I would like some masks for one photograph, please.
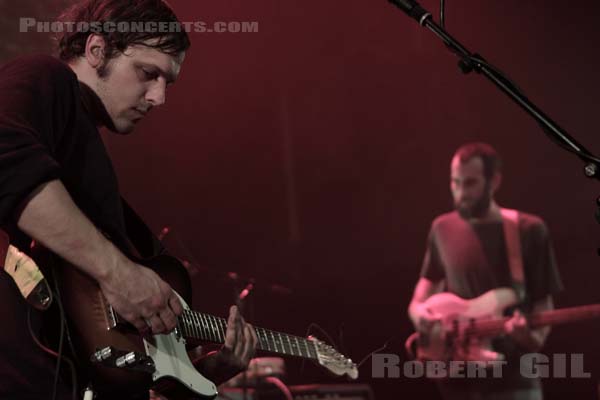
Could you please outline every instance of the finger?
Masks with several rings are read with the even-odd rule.
[[[236,320],[236,324],[235,328],[236,334],[236,342],[234,348],[234,354],[238,359],[242,358],[244,353],[245,339],[245,334],[244,329],[245,323],[242,317],[238,313],[238,317]]]
[[[517,314],[513,317],[513,321],[515,321],[515,323],[519,324],[523,323],[524,320],[525,322],[525,316],[524,318],[521,314]]]
[[[515,326],[521,327],[525,325],[527,321],[526,320],[525,316],[519,311],[517,310],[513,315],[512,320]]]
[[[123,313],[118,315],[134,327],[139,331],[144,329],[147,325],[144,320],[143,317],[139,316],[139,314],[135,316],[131,313],[127,312],[129,313]]]
[[[437,321],[428,319],[429,318],[423,318],[420,320],[420,324],[419,324],[422,331],[429,331],[434,326]]]
[[[183,310],[183,306],[178,296],[173,292],[171,296],[168,301],[168,305],[174,314],[178,316],[182,314]]]
[[[149,325],[144,318],[139,318],[135,320],[132,323],[135,327],[140,333],[140,334],[145,335],[151,331],[151,329]]]
[[[515,325],[519,327],[525,327],[527,323],[527,321],[522,316],[515,321]]]
[[[425,307],[424,310],[423,317],[429,320],[433,320],[438,319],[442,316],[437,312],[436,312],[429,307]]]
[[[228,316],[226,333],[225,338],[224,347],[231,351],[233,351],[237,339],[236,336],[236,331],[235,327],[236,321],[235,321],[237,314],[237,307],[231,305],[229,312],[229,316]]]
[[[427,309],[428,311],[428,315],[427,319],[432,321],[436,321],[441,320],[442,317],[440,313],[432,311],[433,310]]]
[[[243,333],[244,339],[243,337],[242,343],[241,350],[239,358],[241,368],[247,368],[247,367],[252,356],[251,338],[251,334],[248,326],[246,325],[243,329]]]
[[[250,324],[245,324],[244,329],[244,346],[242,354],[241,359],[245,367],[247,367],[250,361],[253,357],[255,353],[257,338],[253,328]]]
[[[171,331],[176,327],[177,323],[177,317],[169,307],[166,307],[158,313],[159,316],[165,328],[165,332],[169,332]]]
[[[150,326],[152,333],[157,334],[164,332],[165,332],[165,326],[158,314],[153,314],[150,318],[146,318],[147,321]]]

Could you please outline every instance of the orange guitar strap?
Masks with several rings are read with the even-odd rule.
[[[44,310],[48,308],[52,300],[52,293],[44,276],[34,261],[28,256],[10,244],[8,235],[0,228],[0,269],[2,269],[11,276],[22,295],[31,305],[40,310]]]
[[[519,211],[512,209],[508,209],[502,208],[501,211],[503,221],[504,233],[507,250],[507,257],[513,283],[513,287],[516,291],[519,302],[523,302],[525,299],[525,281],[519,229]]]

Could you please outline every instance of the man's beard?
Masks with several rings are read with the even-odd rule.
[[[482,218],[488,213],[491,202],[491,195],[487,187],[482,196],[473,204],[469,206],[462,206],[455,203],[455,207],[460,216],[464,219],[477,218]]]
[[[101,79],[105,81],[108,80],[109,76],[111,72],[111,60],[106,58],[101,61],[101,65],[96,69],[97,76]]]

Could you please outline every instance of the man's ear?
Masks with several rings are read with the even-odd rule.
[[[101,35],[95,34],[90,34],[86,40],[85,51],[85,57],[87,61],[92,68],[96,69],[102,66],[105,58],[105,53],[106,43],[104,39]]]

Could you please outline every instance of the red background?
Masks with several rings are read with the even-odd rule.
[[[463,76],[455,65],[457,60],[434,36],[385,1],[348,0],[344,1],[215,0],[197,1],[170,0],[182,21],[259,21],[259,33],[191,33],[192,45],[178,83],[169,90],[166,105],[150,114],[128,138],[106,134],[124,194],[157,233],[164,225],[172,228],[165,241],[175,253],[195,263],[195,307],[223,316],[233,297],[235,283],[219,278],[229,270],[257,280],[249,312],[255,324],[302,335],[311,321],[320,324],[346,353],[359,360],[391,338],[386,351],[403,355],[402,341],[411,331],[405,312],[420,266],[430,220],[449,209],[448,168],[453,150],[465,141],[478,140],[492,143],[505,158],[504,184],[498,195],[499,203],[543,216],[550,229],[566,290],[555,299],[558,307],[598,302],[600,230],[593,216],[600,185],[583,177],[581,162],[549,141],[535,122],[480,75]],[[600,109],[598,51],[600,3],[593,0],[566,2],[502,0],[498,1],[448,1],[447,28],[456,38],[506,72],[534,102],[592,152],[600,154],[597,116]],[[597,398],[600,347],[596,340],[600,322],[590,322],[554,328],[545,350],[549,353],[585,353],[585,369],[593,373],[592,379],[547,379],[547,399],[562,399],[567,393],[580,398]],[[17,32],[20,15],[51,19],[66,1],[44,2],[22,1],[16,6],[0,1],[0,32],[6,39],[0,47],[2,61],[24,53],[49,49],[46,35]],[[410,398],[411,394],[435,399],[433,387],[427,380],[372,379],[368,360],[361,369],[360,382],[371,383],[378,398]],[[315,367],[306,366],[301,376],[296,363],[290,363],[290,383],[337,382]],[[291,295],[268,290],[274,282],[291,288]],[[422,0],[421,5],[437,14],[438,1]]]

